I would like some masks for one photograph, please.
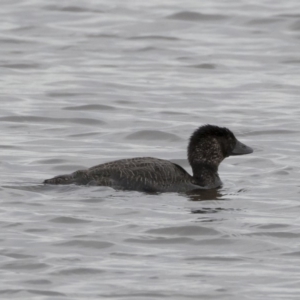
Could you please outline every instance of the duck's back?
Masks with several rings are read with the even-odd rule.
[[[151,192],[157,192],[174,191],[174,192],[191,190],[192,189],[199,188],[199,186],[193,185],[191,176],[181,167],[169,161],[150,157],[138,157],[140,158],[124,159],[98,165],[86,170],[80,170],[68,175],[63,175],[55,177],[51,179],[45,180],[45,183],[52,184],[68,184],[72,183],[79,184],[87,184],[103,186],[108,186],[119,189],[133,190]]]

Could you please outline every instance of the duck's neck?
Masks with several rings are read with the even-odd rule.
[[[218,166],[217,166],[213,164],[209,164],[201,162],[193,162],[195,163],[191,164],[193,172],[193,178],[196,184],[202,186],[204,186],[210,188],[214,188],[220,186],[222,182],[221,181],[218,174]]]

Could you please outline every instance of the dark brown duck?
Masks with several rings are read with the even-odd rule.
[[[189,174],[180,166],[169,161],[150,157],[142,157],[127,159],[123,159],[98,165],[85,170],[80,170],[68,175],[61,175],[44,181],[45,184],[67,184],[90,185],[109,186],[117,189],[143,191],[146,192],[185,192],[197,189],[210,189],[218,187],[222,184],[218,174],[218,168],[221,163],[227,156],[248,154],[253,152],[252,148],[248,147],[237,140],[234,135],[229,129],[211,125],[205,125],[198,128],[191,136],[188,147],[188,159],[193,171],[193,177]]]

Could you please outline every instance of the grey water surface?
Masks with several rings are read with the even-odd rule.
[[[0,79],[0,295],[0,299],[207,299],[237,300],[250,299],[300,299],[300,85],[300,2],[295,0],[279,1],[235,1],[231,0],[195,1],[151,1],[117,0],[111,1],[3,0],[0,12]],[[255,152],[247,156],[227,158],[220,166],[220,175],[224,184],[222,188],[191,195],[171,193],[157,195],[115,190],[106,187],[66,186],[46,186],[42,184],[44,179],[116,159],[140,156],[150,156],[172,160],[192,172],[185,157],[188,140],[193,130],[206,123],[229,127],[239,140],[254,148]]]

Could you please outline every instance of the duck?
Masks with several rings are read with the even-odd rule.
[[[60,175],[50,179],[45,179],[44,184],[59,185],[73,184],[80,185],[87,185],[108,186],[118,190],[127,190],[154,193],[173,192],[188,192],[201,189],[214,189],[223,185],[218,173],[218,169],[221,162],[226,158],[230,156],[249,154],[253,152],[252,148],[240,142],[230,130],[224,127],[208,124],[198,127],[192,134],[189,140],[187,151],[188,160],[192,169],[193,175],[191,175],[182,167],[177,164],[167,160],[150,157],[139,157],[117,160],[97,165],[93,167],[83,170],[79,170],[73,173],[65,175]]]

